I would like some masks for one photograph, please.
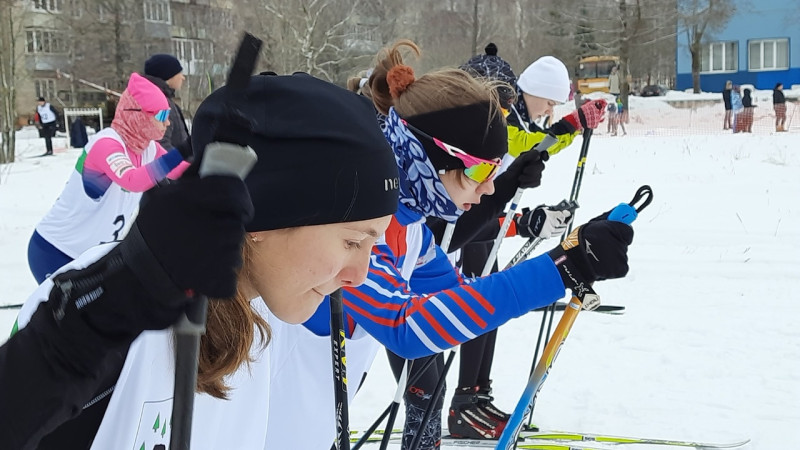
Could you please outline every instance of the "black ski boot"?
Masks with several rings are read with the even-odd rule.
[[[498,428],[497,423],[483,411],[479,404],[478,387],[464,387],[456,389],[448,415],[448,429],[451,436],[459,438],[478,439],[497,439],[502,432],[502,428]]]
[[[499,424],[503,424],[501,428],[504,428],[510,418],[510,414],[504,412],[498,408],[492,403],[494,399],[491,395],[491,380],[484,386],[478,386],[477,388],[478,406],[486,415]]]

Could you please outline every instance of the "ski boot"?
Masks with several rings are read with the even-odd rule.
[[[464,387],[456,389],[451,405],[448,416],[448,429],[451,436],[459,438],[476,439],[497,439],[502,433],[502,428],[498,428],[498,423],[493,420],[481,407],[479,403],[478,389],[477,385],[476,387]]]

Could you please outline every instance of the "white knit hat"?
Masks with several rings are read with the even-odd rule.
[[[545,56],[538,59],[528,66],[518,78],[517,83],[521,90],[527,94],[563,103],[568,101],[570,92],[570,81],[568,71],[563,62],[552,56]]]

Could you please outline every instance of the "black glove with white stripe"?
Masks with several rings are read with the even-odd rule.
[[[552,206],[541,205],[532,210],[528,208],[524,208],[521,215],[515,218],[518,235],[527,238],[540,238],[545,239],[563,235],[566,231],[573,218],[574,211],[577,205],[563,200],[560,204]]]

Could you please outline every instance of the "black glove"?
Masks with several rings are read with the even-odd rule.
[[[513,176],[517,179],[519,188],[534,188],[540,186],[542,173],[545,168],[543,157],[543,153],[534,149],[522,153],[508,168],[506,172]]]
[[[546,239],[564,234],[572,220],[574,208],[569,206],[565,200],[564,202],[554,206],[541,205],[532,210],[528,208],[524,208],[521,215],[515,218],[518,235],[527,238],[539,238]]]
[[[628,270],[627,250],[633,239],[633,230],[631,226],[620,222],[601,219],[593,219],[592,221],[577,228],[556,248],[548,252],[558,269],[567,288],[572,290],[584,283],[592,283],[599,280],[621,278],[627,274]]]
[[[235,293],[238,269],[241,265],[241,248],[245,231],[244,225],[252,217],[253,209],[247,189],[241,179],[224,176],[210,176],[205,178],[182,177],[178,183],[149,191],[144,195],[139,214],[131,230],[122,242],[107,255],[85,269],[68,271],[53,278],[55,285],[48,302],[57,321],[80,320],[104,336],[135,337],[143,330],[165,328],[173,324],[191,300],[191,294],[199,293],[218,298],[230,297]]]

